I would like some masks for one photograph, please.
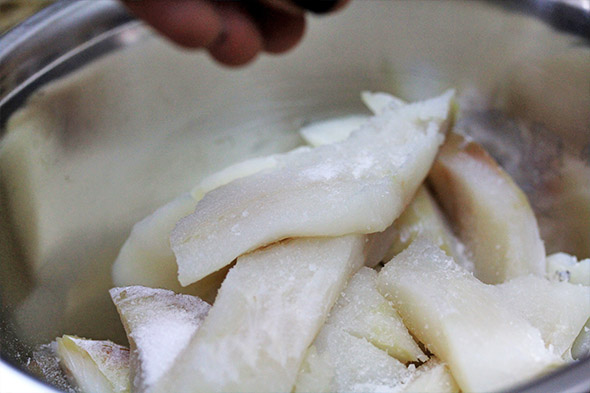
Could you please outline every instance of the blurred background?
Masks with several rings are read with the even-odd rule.
[[[36,12],[40,9],[54,2],[54,0],[0,0],[0,34],[2,34],[18,23],[22,21]]]

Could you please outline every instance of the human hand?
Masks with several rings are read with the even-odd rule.
[[[251,1],[229,0],[124,0],[124,4],[137,16],[145,21],[169,39],[182,46],[190,48],[205,48],[218,61],[226,65],[235,66],[246,64],[263,51],[270,53],[282,53],[294,47],[302,38],[305,28],[305,11],[309,10],[316,13],[330,12],[343,6],[349,0],[263,0]]]

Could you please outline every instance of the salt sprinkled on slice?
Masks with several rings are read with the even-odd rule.
[[[113,288],[110,292],[114,302],[120,314],[131,345],[132,354],[131,363],[135,392],[148,392],[153,385],[171,366],[179,353],[185,348],[193,334],[197,331],[209,310],[210,305],[195,296],[177,294],[168,290],[134,286],[122,288]]]

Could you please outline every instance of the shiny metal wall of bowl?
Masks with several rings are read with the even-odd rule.
[[[117,3],[104,0],[90,4],[65,1],[48,8],[0,39],[0,124],[4,135],[27,119],[36,119],[31,126],[45,131],[32,142],[46,160],[39,166],[24,153],[18,165],[2,172],[0,223],[0,345],[1,351],[0,380],[13,379],[22,391],[43,391],[50,389],[15,369],[32,370],[27,364],[32,348],[65,333],[124,341],[124,334],[107,292],[110,287],[110,266],[133,224],[164,202],[193,186],[203,175],[241,159],[290,149],[301,143],[296,130],[303,124],[360,110],[360,90],[384,90],[409,100],[424,98],[454,86],[459,90],[462,115],[457,125],[483,143],[527,192],[539,219],[548,252],[563,250],[585,257],[590,257],[590,44],[587,2],[401,1],[359,0],[335,17],[312,19],[304,42],[292,53],[279,57],[264,56],[242,70],[221,69],[204,54],[182,51],[169,45],[123,12]],[[524,389],[528,392],[589,390],[590,358]]]

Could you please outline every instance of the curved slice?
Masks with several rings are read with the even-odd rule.
[[[447,363],[457,383],[463,391],[499,391],[537,376],[562,363],[561,359],[546,348],[539,331],[528,322],[520,313],[504,303],[494,286],[484,284],[456,263],[428,239],[419,238],[390,262],[380,271],[377,282],[379,291],[391,300],[411,333],[441,360]]]
[[[129,236],[121,248],[112,268],[112,277],[115,286],[142,285],[148,287],[166,288],[178,292],[187,292],[179,284],[177,278],[177,267],[174,255],[169,244],[169,235],[178,220],[192,213],[197,203],[189,193],[185,193],[164,205],[134,225]]]
[[[397,312],[392,306],[377,290],[377,271],[363,266],[350,280],[330,313],[330,317],[326,323],[353,336],[366,340],[370,343],[403,363],[424,361],[428,359],[411,336]]]
[[[376,115],[378,115],[390,109],[395,109],[407,104],[401,99],[386,93],[381,92],[377,92],[363,91],[361,94],[361,98],[364,104]]]
[[[301,128],[299,132],[302,138],[311,146],[315,147],[340,142],[348,138],[352,133],[360,128],[369,121],[370,117],[366,115],[350,115],[313,123],[307,126]],[[375,115],[379,115],[385,111],[399,108],[407,103],[398,98],[386,93],[365,91],[361,93],[361,98],[364,103]]]
[[[299,133],[306,143],[314,147],[340,142],[348,138],[351,133],[359,129],[369,120],[369,116],[361,115],[350,115],[352,116],[341,117],[313,123],[300,129]]]
[[[128,393],[130,389],[129,366],[129,350],[110,341],[100,341],[81,338],[69,335],[57,338],[57,347],[56,351],[62,365],[69,377],[73,379],[74,384],[83,392],[110,393]]]
[[[277,168],[234,181],[210,192],[198,203],[194,213],[180,221],[172,232],[170,240],[179,268],[179,280],[182,285],[188,285],[227,265],[240,255],[276,241],[290,237],[335,236],[356,233],[370,233],[384,231],[403,210],[428,172],[448,127],[454,93],[450,91],[437,98],[386,111],[342,142],[311,149],[301,149],[276,157],[281,160]]]
[[[291,239],[277,243],[240,257],[223,283],[216,300],[207,317],[184,351],[179,356],[170,370],[156,385],[153,392],[211,392],[215,391],[280,392],[291,391],[307,349],[320,329],[337,298],[351,275],[363,265],[368,251],[366,236],[352,235],[346,237]]]
[[[378,348],[366,340],[349,334],[331,325],[325,325],[318,335],[314,343],[320,357],[325,359],[325,363],[317,366],[328,367],[332,375],[327,391],[336,392],[364,393],[369,392],[393,392],[400,391],[402,386],[411,376],[411,372],[399,361]],[[302,389],[298,380],[296,389]],[[317,374],[319,370],[309,370]],[[313,391],[317,391],[315,386],[312,386]],[[300,378],[307,376],[300,374]]]
[[[563,356],[571,346],[590,316],[590,288],[582,285],[576,285],[566,282],[552,282],[543,277],[529,275],[516,278],[495,287],[506,304],[519,313],[533,326],[539,329],[547,347],[551,347],[556,354]]]
[[[175,256],[170,247],[169,236],[178,221],[193,212],[198,201],[208,192],[241,177],[245,177],[275,166],[276,162],[274,155],[246,160],[230,166],[205,178],[188,193],[184,193],[161,207],[134,225],[128,238],[123,245],[112,267],[112,276],[115,286],[121,287],[135,285],[140,285],[148,287],[168,289],[178,293],[185,293],[197,296],[207,301],[213,301],[216,293],[227,271],[220,271],[209,276],[189,287],[182,287],[178,281],[178,269]]]
[[[458,228],[460,238],[465,245],[475,266],[474,272],[476,277],[488,284],[497,284],[516,277],[529,274],[545,275],[545,249],[539,234],[539,230],[536,219],[525,195],[507,174],[478,143],[468,141],[458,134],[450,134],[442,147],[429,176],[437,196],[450,218]]]
[[[462,250],[463,246],[454,235],[443,214],[426,186],[422,185],[417,191],[412,201],[393,225],[395,233],[391,246],[384,258],[384,261],[388,261],[408,247],[418,236],[424,237],[428,237],[448,255],[452,257],[460,265],[470,271],[473,271],[473,263],[467,259]]]

